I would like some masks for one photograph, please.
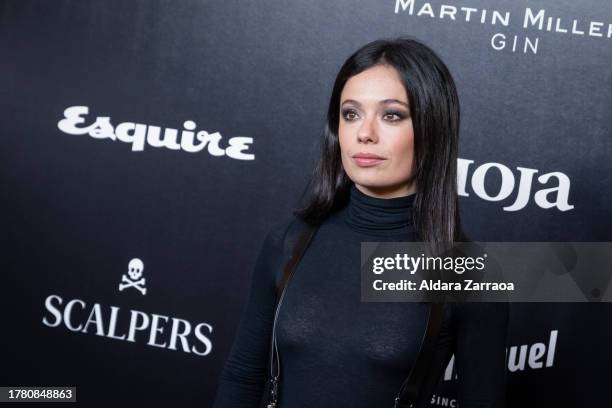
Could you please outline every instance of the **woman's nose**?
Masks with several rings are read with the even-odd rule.
[[[373,119],[364,119],[358,131],[357,135],[358,141],[362,143],[371,142],[375,142],[378,140],[377,136],[376,127]]]

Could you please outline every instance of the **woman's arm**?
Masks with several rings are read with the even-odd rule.
[[[282,223],[272,228],[266,236],[257,259],[251,280],[249,296],[241,317],[238,329],[228,358],[221,373],[213,408],[258,408],[266,383],[268,358],[276,298],[275,277],[282,263],[282,245],[286,224]]]
[[[505,406],[506,376],[506,353],[509,310],[509,303],[495,302],[483,303],[479,302],[456,303],[456,327],[455,358],[458,380],[458,405],[462,408],[499,408]]]

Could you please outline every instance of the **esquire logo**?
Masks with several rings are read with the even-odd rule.
[[[57,294],[50,294],[45,300],[45,314],[42,319],[43,325],[53,328],[63,327],[69,331],[95,335],[117,340],[142,343],[149,346],[176,350],[201,356],[208,355],[212,350],[212,343],[209,337],[214,328],[208,323],[193,324],[185,319],[136,310],[125,310],[118,306],[105,307],[99,303],[89,304],[81,299],[74,299],[68,300]],[[133,293],[138,291],[142,295],[146,295],[145,280],[143,276],[144,262],[138,258],[133,258],[128,265],[128,273],[122,275],[118,288],[119,293],[131,288]]]
[[[227,140],[227,146],[223,147],[221,134],[217,132],[211,133],[201,130],[196,133],[196,122],[189,120],[185,121],[179,138],[179,130],[174,128],[165,128],[162,133],[162,127],[132,122],[122,122],[115,126],[111,125],[111,118],[107,116],[96,117],[93,123],[86,124],[86,117],[89,113],[89,108],[85,106],[71,106],[64,111],[64,118],[59,121],[57,125],[62,132],[72,135],[88,135],[96,139],[106,139],[114,141],[118,140],[131,145],[131,150],[136,152],[145,150],[145,144],[154,147],[161,147],[173,150],[180,150],[191,153],[196,153],[206,149],[211,156],[225,156],[240,160],[254,160],[255,156],[246,152],[254,140],[249,137],[233,137]]]

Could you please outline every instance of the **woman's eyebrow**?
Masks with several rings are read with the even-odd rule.
[[[380,104],[399,103],[400,104],[405,105],[403,106],[409,107],[408,103],[401,101],[397,99],[386,99],[384,100],[379,102],[379,104]]]
[[[385,99],[381,101],[378,102],[379,105],[381,105],[393,103],[398,103],[403,105],[407,107],[409,107],[408,103],[395,99],[391,98],[393,99]],[[343,101],[341,105],[343,105],[346,103],[351,103],[357,106],[361,106],[361,103],[355,100],[350,99],[346,99],[348,100]]]

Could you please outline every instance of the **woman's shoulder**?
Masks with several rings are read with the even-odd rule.
[[[261,250],[264,256],[270,256],[276,259],[285,259],[288,255],[295,241],[301,232],[307,227],[307,223],[292,213],[287,215],[281,216],[272,222],[265,233]]]
[[[257,270],[260,278],[264,277],[278,283],[283,269],[283,265],[288,261],[291,255],[292,247],[299,234],[307,224],[302,220],[292,214],[285,216],[281,216],[271,223],[266,231],[260,250],[257,262]]]
[[[281,216],[272,222],[266,232],[264,240],[279,247],[281,247],[286,238],[293,233],[298,231],[306,225],[306,223],[298,217],[292,214]]]

